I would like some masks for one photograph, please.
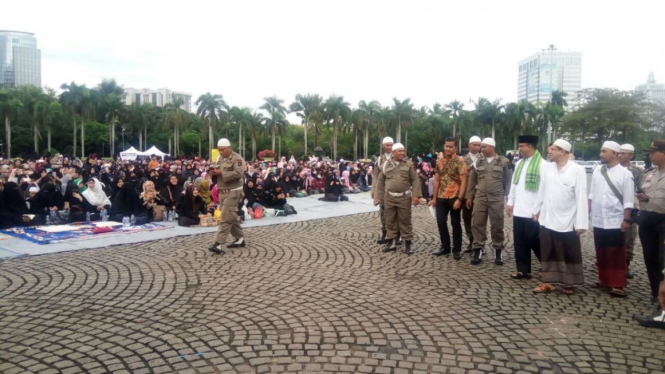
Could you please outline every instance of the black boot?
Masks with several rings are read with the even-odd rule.
[[[382,252],[386,253],[389,252],[396,251],[396,247],[392,239],[387,239],[386,241],[386,245],[382,250]]]
[[[627,271],[626,278],[628,279],[632,279],[634,278],[634,274],[630,272],[629,265],[630,267],[630,261],[627,261]]]
[[[473,251],[473,243],[470,241],[467,247],[464,251],[463,253],[472,253]]]
[[[398,233],[397,236],[395,244],[398,246],[402,245],[403,243],[402,239],[401,238],[401,233]]]
[[[500,249],[496,249],[495,252],[495,265],[504,265],[504,262],[502,258],[502,250]]]
[[[232,248],[245,247],[245,242],[244,237],[238,239],[234,242],[228,245],[227,244],[227,248]]]
[[[462,258],[461,251],[454,251],[453,254],[454,259],[456,260],[460,260]]]
[[[221,244],[216,242],[208,248],[208,250],[217,254],[224,254],[224,251],[220,248]]]
[[[386,242],[386,238],[387,232],[386,230],[382,230],[382,235],[380,239],[378,241],[377,239],[377,244],[385,244]]]
[[[404,253],[408,255],[410,255],[414,253],[411,247],[412,242],[410,240],[406,240],[405,243],[405,248]]]
[[[472,265],[477,265],[481,263],[482,261],[482,256],[481,249],[473,249],[474,254],[472,259],[471,262]]]
[[[443,247],[439,249],[439,251],[433,253],[433,255],[437,256],[441,256],[448,255],[452,252],[451,251],[450,249],[444,249]]]

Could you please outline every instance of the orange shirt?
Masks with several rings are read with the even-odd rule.
[[[467,166],[461,157],[456,156],[449,160],[445,158],[438,159],[435,172],[435,178],[439,178],[439,190],[436,192],[437,198],[444,199],[458,198],[461,186],[461,176],[467,175]]]
[[[148,165],[148,170],[150,170],[157,169],[159,166],[159,162],[156,160],[151,160]]]

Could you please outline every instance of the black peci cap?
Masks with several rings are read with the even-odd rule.
[[[532,135],[520,135],[518,139],[518,143],[537,144],[538,142],[538,136]]]

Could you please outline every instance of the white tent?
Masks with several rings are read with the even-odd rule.
[[[158,149],[154,146],[152,146],[152,147],[144,152],[140,152],[140,155],[149,157],[153,155],[155,155],[161,158],[165,157],[163,156],[168,156],[169,154],[163,152]]]
[[[119,153],[122,160],[135,160],[141,153],[132,146],[127,150],[123,152]]]

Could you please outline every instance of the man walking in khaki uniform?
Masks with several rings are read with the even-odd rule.
[[[481,148],[482,156],[475,161],[469,171],[469,180],[466,193],[466,202],[467,208],[473,208],[473,214],[472,229],[474,240],[473,246],[474,254],[471,264],[476,265],[481,263],[482,251],[485,246],[487,238],[486,230],[488,218],[490,222],[492,243],[495,250],[495,265],[503,265],[502,252],[504,241],[504,210],[505,200],[510,190],[511,177],[510,162],[507,158],[496,154],[495,149],[496,142],[491,138],[486,138],[482,141]]]
[[[243,177],[245,169],[245,163],[242,157],[238,154],[232,151],[230,143],[228,139],[223,138],[218,141],[219,156],[213,165],[214,170],[212,174],[217,176],[217,184],[221,209],[221,219],[214,244],[209,247],[209,250],[220,255],[224,253],[221,247],[226,241],[229,232],[235,240],[227,248],[245,247],[245,242],[242,229],[238,220],[237,212],[239,201],[244,198],[243,187]]]
[[[375,194],[379,171],[385,162],[391,159],[391,154],[394,141],[391,137],[384,137],[382,143],[382,148],[384,152],[377,160],[373,172],[371,196],[374,200],[376,193]],[[380,212],[381,226],[382,231],[381,238],[377,242],[377,244],[385,244],[387,232],[386,227],[385,213],[384,204],[382,203],[378,206],[380,207],[379,214]]]
[[[472,231],[472,209],[467,207],[467,206],[463,201],[462,208],[462,218],[464,223],[464,227],[469,243],[464,253],[472,253],[474,238]],[[468,146],[469,152],[463,156],[463,160],[466,165],[468,171],[479,156],[481,147],[481,139],[477,136],[472,136],[469,141]]]
[[[405,241],[405,253],[409,255],[413,253],[411,246],[413,235],[411,216],[411,207],[417,205],[421,196],[420,181],[412,162],[405,159],[405,153],[404,146],[400,143],[395,143],[392,148],[392,157],[379,168],[374,200],[375,205],[383,203],[385,208],[387,239],[383,252],[396,251],[394,240],[400,235]]]
[[[634,157],[634,146],[630,144],[622,144],[618,156],[620,164],[631,172],[636,190],[640,188],[644,175],[644,171],[631,163]],[[634,245],[638,232],[638,224],[633,222],[630,227],[629,231],[625,234],[626,242],[626,258],[628,270],[626,275],[628,279],[633,279],[634,275],[630,271],[630,264],[634,256]],[[634,208],[639,209],[639,202],[636,198]]]

